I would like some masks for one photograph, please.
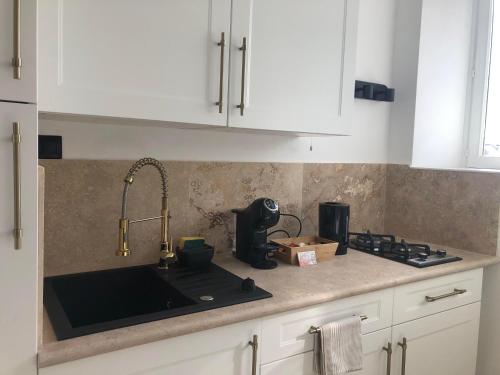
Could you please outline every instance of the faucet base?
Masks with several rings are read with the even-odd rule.
[[[165,259],[161,259],[160,257],[158,265],[158,269],[165,270],[167,270],[169,267],[169,262]]]
[[[128,250],[117,250],[115,253],[116,256],[119,256],[126,257],[130,255],[130,250],[126,249]]]

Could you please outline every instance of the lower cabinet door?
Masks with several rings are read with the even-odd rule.
[[[405,323],[393,327],[393,374],[420,375],[473,375],[476,371],[476,364],[480,310],[480,303],[478,302]],[[406,338],[406,349],[402,346]],[[406,361],[404,355],[406,350]]]
[[[386,375],[387,371],[387,363],[388,357],[387,353],[383,348],[387,346],[391,339],[391,328],[374,332],[369,334],[363,335],[363,350],[364,354],[363,363],[363,369],[359,371],[353,372],[350,374],[363,375]],[[313,351],[300,354],[262,366],[261,371],[261,375],[314,375],[313,364]]]
[[[161,375],[256,375],[258,371],[259,358],[256,357],[256,369],[255,374],[252,373],[252,363],[254,348],[249,343],[255,335],[260,339],[260,325],[255,322],[245,322],[161,341],[138,346],[78,360],[40,369],[38,375]]]
[[[37,370],[36,366],[37,352],[37,236],[38,232],[37,213],[37,132],[37,110],[36,105],[0,102],[0,271],[0,375],[35,375]],[[2,8],[0,8],[0,26],[3,19]],[[14,135],[19,129],[20,139]],[[5,68],[2,61],[0,70]],[[15,233],[20,237],[16,242]],[[17,123],[15,133],[13,123]],[[14,147],[14,138],[18,141]],[[16,226],[22,231],[15,231]],[[19,155],[14,159],[13,154]],[[15,194],[16,189],[19,194]],[[19,188],[15,189],[16,184]]]

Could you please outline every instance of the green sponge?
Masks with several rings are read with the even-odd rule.
[[[184,249],[192,249],[199,248],[203,247],[205,243],[205,239],[201,237],[181,237],[179,241],[179,248]]]

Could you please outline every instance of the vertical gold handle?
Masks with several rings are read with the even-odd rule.
[[[216,44],[220,47],[220,60],[219,83],[219,93],[218,102],[217,100],[216,104],[218,107],[218,111],[219,113],[223,113],[223,98],[224,76],[224,63],[225,41],[225,33],[221,31],[220,42]]]
[[[21,53],[21,0],[13,0],[13,6],[14,4],[13,13],[13,56],[12,60],[13,74],[14,79],[21,79],[21,68],[22,64]]]
[[[386,351],[387,355],[387,356],[386,375],[391,375],[391,370],[392,352],[392,343],[388,342],[387,347],[383,347],[383,350]]]
[[[252,375],[257,375],[257,363],[258,343],[258,335],[253,335],[253,340],[251,341],[249,341],[249,344],[252,348]]]
[[[236,107],[240,109],[240,115],[242,116],[244,115],[245,103],[244,105],[245,99],[245,84],[246,66],[246,62],[247,42],[247,38],[243,36],[243,40],[242,45],[239,49],[242,53],[242,66],[241,83],[240,104]]]
[[[13,122],[13,133],[12,137],[13,147],[13,159],[14,191],[14,229],[15,249],[21,249],[22,245],[22,234],[21,211],[21,178],[20,155],[20,147],[21,139],[20,122]]]
[[[405,375],[406,369],[406,365],[407,347],[407,339],[405,336],[402,341],[403,342],[398,342],[398,344],[402,349],[402,356],[401,371],[401,375]]]

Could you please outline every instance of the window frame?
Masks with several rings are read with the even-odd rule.
[[[488,89],[492,44],[494,12],[494,0],[478,0],[477,3],[475,22],[475,44],[472,68],[472,77],[469,116],[469,130],[467,155],[467,166],[471,168],[494,169],[500,169],[500,157],[483,156],[483,148],[485,131],[488,100]],[[498,8],[496,17],[500,16],[500,12]]]

